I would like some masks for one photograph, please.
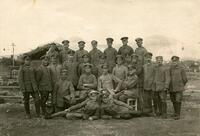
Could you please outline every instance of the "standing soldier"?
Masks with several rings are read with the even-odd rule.
[[[41,98],[41,103],[42,113],[45,117],[46,113],[46,103],[48,99],[50,93],[52,93],[53,89],[52,74],[50,68],[48,68],[49,60],[50,59],[46,56],[43,56],[41,57],[42,63],[41,67],[40,65],[37,71],[36,76],[37,81],[40,94]]]
[[[97,77],[98,77],[97,73],[98,75],[98,71],[97,67],[99,63],[99,60],[100,56],[102,53],[98,48],[97,50],[97,46],[98,42],[95,40],[94,39],[91,43],[93,49],[89,52],[90,57],[91,61],[91,63],[93,66],[92,73]]]
[[[30,106],[29,102],[30,98],[30,94],[33,98],[35,103],[35,108],[37,116],[38,117],[40,117],[40,100],[38,92],[39,91],[37,85],[35,76],[35,72],[33,68],[30,66],[31,62],[31,60],[30,56],[26,55],[24,57],[24,64],[20,67],[19,74],[19,78],[18,76],[20,89],[22,91],[24,99],[24,106],[26,114],[26,118],[31,118],[30,110]]]
[[[119,48],[118,53],[119,54],[123,56],[125,58],[126,55],[129,54],[127,55],[132,55],[132,54],[134,51],[131,46],[128,45],[128,37],[123,37],[121,38],[122,42],[123,45]]]
[[[84,48],[85,46],[85,42],[84,41],[80,41],[78,42],[79,50],[76,51],[74,55],[74,62],[77,62],[79,65],[82,61],[82,57],[84,54],[88,54],[88,50],[87,52]]]
[[[144,92],[143,96],[144,104],[144,108],[143,112],[147,114],[148,115],[152,114],[152,87],[154,75],[154,66],[151,60],[153,55],[151,55],[153,54],[149,52],[145,54],[145,60],[147,63],[143,66],[144,78]]]
[[[167,116],[167,105],[166,101],[167,97],[167,91],[169,88],[170,78],[169,69],[167,69],[167,67],[163,65],[163,57],[161,56],[157,56],[156,59],[156,63],[157,63],[154,70],[154,77],[152,91],[153,89],[153,98],[154,112],[156,116],[162,115],[162,118],[166,118]]]
[[[135,52],[138,56],[138,63],[139,65],[143,65],[144,63],[144,56],[147,52],[147,50],[143,47],[142,43],[143,45],[143,39],[141,38],[136,38],[135,40],[138,47],[136,48]]]
[[[170,89],[169,89],[171,101],[172,101],[174,109],[174,116],[173,114],[174,119],[180,119],[181,105],[183,94],[184,88],[188,80],[186,74],[186,73],[183,67],[180,65],[179,58],[178,56],[174,56],[170,59],[172,60],[172,64],[170,68],[170,78],[171,76],[170,85]]]
[[[109,67],[109,72],[112,73],[112,69],[114,68],[116,59],[117,51],[116,49],[112,47],[114,39],[113,41],[113,38],[108,38],[106,39],[108,47],[108,49],[107,47],[104,51],[105,56],[106,54],[106,60]]]
[[[61,63],[63,64],[67,59],[69,55],[74,55],[75,52],[71,49],[69,47],[69,41],[68,40],[64,40],[62,41],[63,47],[63,48],[60,54],[61,54]]]

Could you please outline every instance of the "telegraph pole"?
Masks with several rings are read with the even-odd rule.
[[[12,48],[12,52],[13,58],[12,62],[13,68],[15,64],[14,63],[14,47],[17,46],[13,43],[11,44]]]

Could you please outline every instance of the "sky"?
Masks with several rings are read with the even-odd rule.
[[[200,0],[1,0],[0,9],[0,56],[12,54],[12,49],[11,44],[15,43],[15,54],[19,54],[27,52],[41,45],[51,42],[60,42],[65,39],[70,40],[70,48],[74,49],[78,48],[77,43],[80,39],[86,41],[86,49],[90,51],[91,47],[90,41],[94,39],[98,41],[99,45],[98,47],[103,51],[106,47],[106,37],[114,37],[114,46],[117,50],[121,44],[120,38],[124,36],[129,36],[129,45],[135,49],[136,45],[134,39],[141,36],[144,40],[144,46],[156,56],[159,55],[163,55],[165,59],[169,59],[173,55],[178,55],[184,59],[200,59]]]

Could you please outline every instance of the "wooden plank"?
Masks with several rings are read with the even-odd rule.
[[[0,96],[0,98],[7,99],[22,99],[24,97],[20,96]]]
[[[19,89],[19,86],[0,86],[0,89]]]

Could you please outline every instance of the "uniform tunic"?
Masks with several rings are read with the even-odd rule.
[[[85,49],[81,50],[80,49],[76,51],[74,55],[74,62],[77,62],[78,64],[82,62],[83,62],[82,57],[84,54],[88,54],[88,51],[84,50]]]
[[[152,90],[152,86],[154,77],[154,65],[152,63],[148,63],[143,66],[144,76],[144,90],[148,90],[146,91],[151,90]]]
[[[61,62],[62,64],[67,60],[69,55],[74,55],[75,51],[72,51],[74,50],[67,48],[69,49],[64,49],[60,52],[61,56]]]
[[[54,97],[54,101],[57,107],[64,107],[64,96],[70,96],[68,95],[73,96],[74,96],[74,88],[72,83],[70,82],[72,81],[65,80],[61,80],[61,79],[56,83],[55,87],[54,91],[55,90],[53,97]]]
[[[113,70],[112,74],[121,80],[125,80],[127,76],[128,71],[127,67],[126,67],[123,65],[116,65],[113,69]]]
[[[127,54],[129,55],[132,55],[134,51],[131,46],[127,45],[124,45],[120,47],[118,51],[118,54],[122,55],[125,59],[125,57]]]
[[[89,53],[91,60],[91,64],[93,64],[95,66],[99,64],[99,58],[102,53],[99,49],[95,48],[96,49],[92,49]]]
[[[135,52],[137,56],[138,54],[138,64],[143,65],[144,63],[144,56],[147,52],[147,50],[143,47],[139,47],[137,48],[136,48]]]
[[[96,89],[97,87],[97,81],[96,77],[92,74],[88,75],[86,74],[82,74],[80,77],[77,88],[81,90],[81,91],[84,90]],[[83,88],[84,84],[92,84],[92,87],[85,89]]]
[[[106,55],[106,61],[109,66],[109,72],[112,72],[112,70],[116,63],[115,64],[116,60],[117,50],[116,49],[112,47],[108,47],[108,48],[104,50],[104,54]]]
[[[54,85],[60,78],[60,73],[62,66],[57,64],[55,65],[52,64],[48,66],[52,72],[52,78]]]

